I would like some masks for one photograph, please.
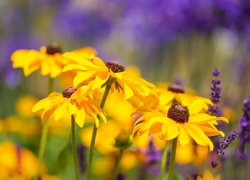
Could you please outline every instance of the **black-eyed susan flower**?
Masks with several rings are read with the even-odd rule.
[[[172,85],[168,85],[168,89],[166,90],[160,89],[159,92],[159,97],[160,105],[165,106],[170,104],[174,101],[176,101],[182,104],[188,104],[197,99],[199,99],[203,100],[204,104],[203,104],[205,112],[206,111],[207,111],[209,106],[213,105],[212,101],[210,99],[195,95],[194,94],[186,93],[184,88],[180,85],[178,84],[174,84]]]
[[[44,123],[48,118],[50,116],[54,113],[54,119],[57,121],[63,117],[66,113],[70,115],[73,115],[77,124],[81,127],[83,127],[86,114],[95,119],[96,126],[100,125],[99,124],[98,115],[105,122],[106,122],[106,118],[103,113],[103,112],[99,106],[92,100],[88,92],[88,87],[84,86],[78,89],[76,89],[71,87],[66,89],[63,93],[59,93],[55,92],[51,93],[47,98],[41,100],[33,107],[32,111],[35,112],[41,110],[42,112],[42,122]]]
[[[68,65],[62,71],[77,71],[77,75],[74,79],[73,84],[74,87],[79,87],[83,85],[87,84],[92,87],[92,90],[105,86],[107,82],[112,82],[111,89],[115,89],[119,91],[124,91],[124,98],[127,99],[131,98],[132,96],[136,96],[140,99],[142,99],[150,94],[151,90],[155,88],[154,85],[139,77],[131,74],[125,71],[125,67],[119,63],[114,61],[112,62],[108,62],[104,63],[103,60],[96,56],[92,55],[92,57],[86,58],[82,56],[75,52],[67,52],[69,53],[64,53],[64,57],[68,58],[76,62],[76,63]]]
[[[134,132],[140,135],[145,134],[149,135],[154,134],[158,134],[159,138],[165,140],[171,140],[177,137],[181,145],[185,145],[189,143],[191,137],[198,144],[204,146],[209,146],[212,151],[213,149],[213,144],[207,136],[224,135],[224,133],[218,130],[214,125],[216,122],[216,120],[220,120],[228,122],[226,118],[213,116],[202,112],[204,103],[201,99],[197,99],[187,106],[183,105],[179,103],[175,103],[169,106],[161,107],[154,111],[144,112],[140,118],[135,122]]]
[[[56,45],[50,45],[48,46],[41,46],[40,51],[34,50],[29,50],[25,49],[17,50],[16,51],[12,53],[11,58],[13,68],[22,68],[25,76],[29,75],[33,72],[40,69],[40,71],[41,75],[45,76],[46,75],[50,75],[51,79],[57,76],[61,73],[62,67],[70,61],[70,60],[64,57],[62,57],[62,51],[60,47]]]
[[[53,45],[43,46],[40,49],[40,51],[36,50],[30,50],[24,49],[16,50],[16,51],[12,53],[11,58],[13,68],[22,68],[25,76],[28,76],[33,72],[40,69],[40,74],[44,76],[48,75],[52,78],[54,78],[58,76],[61,72],[63,67],[66,65],[71,63],[71,60],[62,56],[62,49],[58,45],[52,44]],[[95,50],[89,47],[85,47],[87,48],[83,48],[75,50],[78,53],[83,56],[83,55],[91,53],[95,53]]]

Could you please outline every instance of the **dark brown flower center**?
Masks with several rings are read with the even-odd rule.
[[[112,62],[106,62],[106,66],[110,69],[115,73],[120,72],[124,72],[125,71],[125,67],[120,64],[120,63],[114,61]]]
[[[54,55],[56,53],[62,53],[62,49],[57,45],[48,45],[46,51],[47,54]]]
[[[65,89],[62,94],[63,94],[63,97],[68,98],[72,97],[70,96],[78,89],[72,88],[74,87],[70,87],[66,89]]]
[[[168,87],[169,92],[170,91],[178,93],[184,93],[184,89],[182,88],[183,87],[177,84],[174,84]]]
[[[188,121],[189,119],[189,112],[187,107],[183,106],[180,104],[173,104],[170,108],[168,112],[168,113],[167,117],[179,123],[184,123]]]

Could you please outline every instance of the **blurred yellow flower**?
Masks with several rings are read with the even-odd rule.
[[[23,136],[30,137],[34,137],[39,135],[41,129],[40,128],[40,123],[39,123],[33,119],[16,117],[17,116],[9,116],[0,121],[0,130],[1,132],[10,133],[16,133]],[[29,129],[28,131],[26,130]]]
[[[15,174],[19,175],[23,179],[30,179],[36,175],[37,170],[38,162],[34,154],[30,152],[30,151],[15,144],[9,141],[4,141],[4,142],[0,144],[0,179],[11,179],[13,174],[15,178]]]
[[[196,141],[200,145],[205,146],[209,146],[212,151],[213,149],[213,144],[207,136],[221,135],[225,135],[220,131],[212,124],[219,120],[228,122],[226,118],[222,117],[218,117],[209,115],[201,112],[203,108],[204,103],[201,99],[197,99],[191,103],[186,106],[178,103],[175,103],[170,106],[159,107],[158,109],[154,111],[144,112],[140,118],[136,120],[133,132],[140,135],[144,134],[149,135],[154,134],[158,134],[160,139],[169,140],[173,139],[178,136],[178,140],[181,145],[185,145],[189,143],[190,137]]]
[[[207,170],[206,170],[203,175],[203,177],[199,176],[198,176],[196,180],[220,180],[220,174],[218,174],[215,178],[213,175],[211,171]]]
[[[52,45],[45,46],[41,46],[40,51],[34,50],[21,49],[16,51],[12,53],[11,58],[13,68],[22,68],[25,76],[28,76],[33,72],[40,69],[40,74],[44,76],[49,74],[51,78],[54,78],[61,74],[62,68],[66,65],[71,63],[72,61],[69,59],[62,56],[62,52],[61,48],[57,45],[56,44],[52,44]],[[78,49],[74,51],[82,55],[93,53],[96,53],[95,49],[88,47]],[[70,78],[76,74],[71,75],[70,77],[68,73],[61,76],[65,78],[64,83],[68,84],[68,80],[66,79]]]
[[[23,94],[25,95],[21,95],[18,99],[16,103],[16,111],[19,115],[27,117],[33,117],[34,115],[34,113],[32,113],[32,108],[38,101],[39,100],[35,97],[31,95]]]
[[[63,56],[72,60],[77,63],[67,65],[62,71],[76,71],[77,75],[74,79],[73,83],[74,87],[79,87],[87,84],[92,87],[92,90],[105,86],[109,79],[113,81],[111,89],[115,89],[119,91],[124,91],[124,99],[128,99],[134,96],[139,97],[137,98],[142,99],[150,94],[151,89],[153,89],[156,87],[154,85],[139,77],[129,73],[125,71],[125,69],[122,65],[117,62],[108,62],[104,63],[103,60],[98,57],[93,55],[88,58],[82,56],[75,52],[70,52],[62,54]]]
[[[66,113],[70,115],[73,115],[77,124],[81,127],[83,127],[86,115],[86,114],[95,119],[96,126],[99,126],[99,121],[97,117],[99,115],[102,119],[105,123],[106,122],[106,118],[103,113],[102,109],[95,103],[94,103],[89,94],[87,86],[82,86],[82,87],[78,89],[72,88],[74,87],[68,88],[62,93],[52,92],[48,97],[41,100],[33,107],[32,111],[35,112],[42,110],[43,111],[42,116],[42,122],[44,123],[48,118],[50,116],[54,113],[54,117],[55,121],[57,121],[63,117]]]
[[[51,45],[47,46],[41,46],[40,51],[34,50],[27,50],[23,49],[21,50],[17,50],[11,54],[11,59],[13,63],[13,68],[22,68],[25,76],[29,75],[33,72],[39,69],[40,69],[40,74],[44,76],[49,74],[51,78],[53,78],[59,75],[64,65],[68,63],[70,60],[64,57],[62,57],[62,51],[60,47],[56,45]]]
[[[38,163],[38,161],[36,157],[32,152],[27,149],[13,143],[13,142],[9,141],[5,141],[0,144],[0,179],[9,180],[7,179],[16,180],[22,180],[31,179],[35,177],[37,173]],[[44,165],[40,166],[41,172],[41,179],[46,180],[59,180],[59,178],[55,176],[46,174]]]

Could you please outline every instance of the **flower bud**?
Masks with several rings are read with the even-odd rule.
[[[114,146],[120,149],[126,149],[130,147],[131,146],[133,137],[132,136],[130,131],[123,129],[119,132],[119,133],[115,139],[115,143]]]

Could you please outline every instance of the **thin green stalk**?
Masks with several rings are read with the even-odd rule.
[[[114,173],[113,180],[116,180],[119,173],[119,168],[120,162],[121,160],[123,155],[124,149],[120,149],[119,155],[116,166]]]
[[[47,140],[48,133],[49,125],[48,127],[48,122],[46,121],[43,125],[42,129],[42,133],[40,143],[38,155],[38,167],[37,178],[35,179],[39,179],[40,169],[40,165],[41,165],[44,153]],[[50,78],[49,79],[48,90],[48,94],[50,94],[52,92],[53,88],[54,79]]]
[[[74,163],[75,175],[76,180],[77,180],[81,179],[79,177],[79,170],[78,161],[76,147],[75,131],[75,120],[73,115],[71,115],[71,126],[72,136],[71,134],[72,138],[71,136],[72,140],[72,150]]]
[[[177,137],[173,139],[172,142],[172,148],[171,152],[170,165],[169,169],[168,180],[173,180],[174,174],[174,170],[175,160],[177,145],[177,138],[179,137]]]
[[[92,164],[93,157],[94,151],[95,142],[97,133],[97,129],[96,125],[94,125],[92,135],[91,142],[90,146],[88,159],[87,172],[86,179],[88,180],[90,179]],[[100,105],[101,108],[103,109],[107,98],[108,96],[109,91],[113,82],[113,80],[111,79],[109,79],[104,92]],[[100,116],[98,116],[99,121],[100,120]]]
[[[166,141],[165,149],[164,150],[162,159],[161,164],[161,169],[160,180],[164,180],[163,179],[166,169],[167,156],[168,152],[169,141]]]

